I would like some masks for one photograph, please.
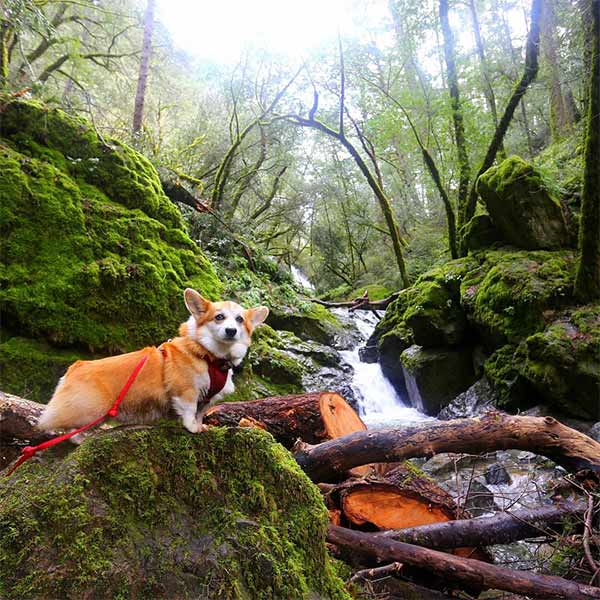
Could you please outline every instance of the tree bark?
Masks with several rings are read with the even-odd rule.
[[[536,598],[545,598],[571,600],[588,600],[592,598],[600,598],[600,589],[553,576],[540,575],[530,572],[514,570],[489,564],[485,562],[456,556],[384,538],[380,535],[355,531],[334,525],[329,525],[326,541],[348,550],[352,553],[372,557],[381,562],[397,562],[419,568],[453,583],[476,589],[499,589]]]
[[[476,4],[474,0],[469,0],[469,8],[471,13],[474,37],[475,37],[477,51],[479,58],[485,98],[492,116],[494,128],[498,127],[498,119],[495,95],[490,79],[488,64],[485,55],[485,50],[482,38]],[[499,149],[499,153],[501,157],[507,156],[502,143]]]
[[[132,130],[134,135],[138,134],[141,128],[143,116],[146,88],[150,60],[152,49],[152,39],[154,24],[154,18],[155,0],[147,0],[147,4],[144,19],[144,32],[139,74],[134,107],[133,124]]]
[[[540,17],[543,4],[543,0],[533,0],[531,11],[531,25],[527,39],[525,65],[523,75],[513,92],[497,127],[482,164],[473,181],[464,212],[463,225],[474,216],[478,194],[476,186],[478,178],[488,169],[492,166],[503,141],[516,109],[521,99],[525,94],[532,81],[536,78],[538,71],[538,62],[540,31]],[[462,248],[463,255],[466,249]]]
[[[315,392],[298,395],[265,398],[252,401],[223,403],[210,408],[204,418],[204,423],[209,425],[238,426],[242,419],[251,419],[259,423],[287,448],[291,448],[299,438],[310,443],[318,443],[357,431],[365,431],[366,427],[356,413],[339,394],[332,392]]]
[[[0,391],[0,437],[5,444],[9,439],[27,441],[43,441],[52,437],[45,432],[38,431],[35,426],[46,405],[31,401]]]
[[[442,32],[444,40],[444,53],[447,70],[448,87],[451,100],[452,114],[459,169],[459,183],[457,208],[459,229],[465,222],[465,210],[467,199],[470,174],[470,167],[465,134],[463,113],[461,104],[455,60],[456,61],[453,35],[448,18],[448,0],[439,0],[439,13]]]
[[[545,456],[571,471],[589,469],[600,474],[600,443],[560,423],[551,417],[522,417],[490,412],[481,417],[455,420],[418,427],[408,427],[401,429],[385,429],[360,432],[314,446],[298,443],[294,449],[294,455],[297,461],[313,481],[323,482],[338,480],[347,470],[364,464],[384,462],[399,462],[409,458],[428,456],[450,452],[480,453],[503,449],[527,450]]]
[[[544,56],[550,75],[550,120],[553,139],[557,141],[572,128],[576,120],[572,104],[569,100],[570,92],[566,83],[561,83],[561,73],[557,51],[556,28],[556,20],[554,8],[554,0],[546,0],[543,7],[541,28],[542,48]]]
[[[600,298],[600,0],[591,0],[592,22],[592,61],[588,97],[588,108],[586,123],[585,161],[579,236],[579,246],[580,254],[575,283],[575,296],[584,303]]]
[[[560,504],[533,509],[521,509],[482,518],[454,520],[400,529],[391,529],[377,534],[383,537],[433,549],[445,549],[469,546],[487,546],[499,544],[507,544],[520,540],[547,535],[551,531],[561,530],[563,525],[573,518],[582,520],[586,507],[584,502],[566,502]]]

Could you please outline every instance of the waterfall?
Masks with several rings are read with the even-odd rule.
[[[291,267],[291,273],[294,280],[297,283],[302,287],[311,292],[315,290],[313,285],[304,274],[300,269],[293,265]]]
[[[365,311],[357,311],[349,314],[344,310],[339,309],[334,311],[339,315],[353,320],[363,339],[353,349],[339,352],[352,367],[354,371],[351,385],[358,400],[359,413],[368,428],[394,427],[400,425],[412,424],[432,419],[409,406],[407,401],[400,397],[388,379],[384,376],[379,363],[365,363],[360,361],[358,350],[371,335],[377,323],[377,318],[373,313]]]

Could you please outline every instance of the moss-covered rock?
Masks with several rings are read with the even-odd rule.
[[[0,344],[0,389],[28,398],[43,402],[47,402],[52,395],[59,379],[65,372],[70,364],[86,357],[84,353],[58,349],[45,342],[18,337],[13,337]]]
[[[545,251],[526,252],[520,251],[494,250],[481,255],[481,264],[466,275],[461,282],[461,303],[469,319],[477,328],[488,346],[494,349],[508,343],[515,343],[544,328],[546,320],[546,313],[563,305],[569,301],[574,279],[575,257],[572,251],[566,250],[553,252]]]
[[[469,388],[475,379],[471,357],[470,348],[461,348],[425,349],[417,345],[412,345],[402,353],[400,360],[403,367],[407,391],[412,406],[429,415],[435,416],[457,396]]]
[[[527,382],[522,374],[523,363],[526,359],[525,348],[523,344],[515,345],[508,344],[501,347],[488,358],[484,364],[484,373],[492,385],[496,396],[497,405],[508,410],[515,410],[528,408],[536,403],[536,399],[532,394]]]
[[[259,430],[212,429],[202,435],[189,435],[181,427],[122,428],[90,438],[61,462],[27,463],[9,479],[0,480],[0,595],[4,598],[291,598],[348,598],[324,546],[328,516],[319,492],[289,455],[270,435]]]
[[[467,322],[463,311],[460,306],[460,285],[463,278],[478,264],[471,258],[463,258],[451,262],[446,265],[432,269],[420,277],[414,287],[415,291],[408,302],[403,318],[405,323],[412,332],[415,343],[424,347],[453,346],[459,344],[464,340]]]
[[[343,327],[334,314],[324,307],[315,303],[306,303],[302,307],[288,307],[284,306],[276,307],[270,312],[267,322],[272,328],[292,332],[299,338],[303,340],[314,340],[322,344],[337,345],[342,341],[342,346],[345,332]]]
[[[12,334],[64,348],[72,348],[74,353],[87,351],[101,354],[129,350],[148,344],[157,343],[173,335],[186,314],[180,295],[186,286],[194,287],[210,298],[218,297],[222,287],[209,262],[195,243],[188,236],[177,208],[163,194],[157,173],[146,159],[130,148],[116,141],[100,139],[90,124],[34,102],[14,102],[8,104],[0,116],[0,300],[4,340]],[[19,361],[10,365],[18,371],[23,363]],[[33,388],[42,384],[31,382]]]
[[[490,247],[501,241],[501,235],[494,225],[488,214],[482,213],[474,216],[464,227],[461,231],[464,246],[469,251],[475,251]]]
[[[562,205],[554,192],[535,167],[517,156],[511,156],[498,165],[489,169],[478,180],[477,189],[485,204],[493,223],[505,240],[518,247],[526,249],[554,249],[567,246],[570,240]]]
[[[525,343],[526,349],[526,361],[521,363],[520,371],[522,376],[530,385],[544,402],[558,410],[577,417],[596,421],[600,419],[600,305],[590,305],[569,311],[553,322],[544,331],[528,337]]]

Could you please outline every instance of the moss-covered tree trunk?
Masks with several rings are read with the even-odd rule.
[[[586,126],[585,164],[579,237],[580,258],[575,281],[575,295],[584,303],[600,297],[600,0],[591,0],[591,10],[593,25],[593,35],[592,64],[590,78],[588,107]]]
[[[447,70],[447,78],[452,110],[452,115],[459,168],[459,183],[457,209],[459,229],[465,222],[465,213],[470,175],[470,167],[465,134],[463,113],[460,98],[456,68],[454,40],[448,17],[448,0],[440,0],[439,5],[440,22],[444,40],[444,53]]]

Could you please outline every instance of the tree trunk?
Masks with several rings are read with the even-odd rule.
[[[154,18],[155,0],[147,0],[147,4],[144,19],[144,32],[142,50],[137,88],[135,100],[132,131],[134,135],[138,134],[142,125],[146,87],[150,60],[152,49],[152,39],[154,24]]]
[[[416,427],[376,430],[360,432],[314,446],[302,443],[297,444],[294,450],[296,460],[314,482],[337,481],[347,470],[364,464],[384,462],[398,462],[415,457],[432,456],[439,453],[478,453],[504,449],[526,450],[545,456],[571,471],[589,469],[600,474],[600,443],[560,423],[551,417],[522,417],[490,412],[481,417],[469,419],[460,419]]]
[[[541,26],[542,48],[550,76],[550,121],[553,140],[557,141],[572,128],[575,122],[575,117],[572,104],[568,101],[569,93],[567,83],[561,83],[561,73],[557,50],[555,13],[554,8],[554,0],[546,0],[543,8]]]
[[[287,448],[291,448],[299,438],[309,443],[319,443],[358,431],[365,431],[366,427],[356,413],[339,394],[332,392],[315,392],[306,394],[266,398],[252,401],[223,403],[210,408],[204,418],[204,423],[209,425],[232,426],[239,426],[241,420],[248,419],[260,424]]]
[[[475,37],[477,51],[479,58],[485,98],[492,117],[494,129],[498,127],[498,119],[495,95],[490,79],[483,41],[481,37],[481,33],[478,15],[475,0],[469,0],[469,8],[471,13],[474,37]],[[499,155],[503,158],[507,156],[502,143],[499,149]]]
[[[463,113],[460,98],[456,68],[454,40],[448,17],[448,0],[439,0],[439,13],[442,32],[444,40],[444,53],[447,70],[448,85],[451,102],[455,139],[457,149],[459,172],[459,183],[457,209],[458,223],[458,229],[465,223],[465,213],[470,175],[470,167],[465,134]]]
[[[521,509],[482,518],[442,521],[431,524],[381,532],[379,536],[433,549],[444,549],[471,546],[487,546],[499,544],[507,544],[528,538],[533,538],[547,535],[551,531],[560,531],[565,523],[571,522],[575,518],[581,521],[586,509],[585,502],[567,502],[560,504],[533,509]]]
[[[476,186],[479,176],[492,166],[512,119],[517,106],[531,83],[537,77],[540,30],[540,17],[543,4],[543,0],[533,0],[531,10],[531,26],[527,39],[525,65],[522,77],[513,92],[509,100],[491,141],[482,164],[473,181],[466,204],[463,223],[467,223],[475,213],[478,194]],[[462,248],[462,253],[465,254],[465,248]]]
[[[591,0],[592,20],[592,60],[589,90],[588,110],[586,120],[585,161],[579,236],[579,245],[580,255],[575,284],[575,295],[584,303],[600,298],[600,0]]]
[[[327,541],[354,554],[372,557],[383,563],[388,562],[398,562],[418,568],[428,572],[433,576],[441,577],[450,582],[471,588],[504,590],[534,598],[544,598],[572,600],[588,600],[592,598],[600,598],[600,589],[570,581],[554,576],[546,576],[524,571],[518,571],[472,559],[464,558],[384,538],[380,535],[355,531],[330,524],[327,534]]]

